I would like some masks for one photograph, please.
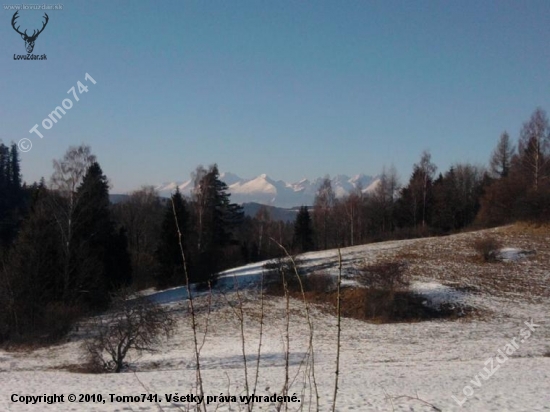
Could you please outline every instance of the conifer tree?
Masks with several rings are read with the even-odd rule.
[[[10,254],[9,267],[3,280],[3,285],[10,285],[5,292],[9,292],[9,296],[5,296],[2,300],[7,303],[7,312],[14,314],[9,319],[9,328],[12,334],[21,335],[38,331],[43,326],[46,309],[51,305],[62,300],[63,294],[63,284],[61,276],[61,253],[60,245],[57,239],[58,235],[56,222],[49,208],[50,202],[48,198],[55,195],[43,187],[37,189],[33,195],[34,200],[30,210],[29,216],[23,225],[19,235]]]
[[[491,174],[494,178],[504,178],[508,176],[515,151],[515,146],[511,142],[508,134],[505,130],[501,135],[498,143],[491,156],[489,165]]]
[[[77,190],[76,196],[79,200],[74,215],[76,220],[74,229],[73,250],[72,256],[75,261],[73,266],[75,270],[72,287],[73,291],[78,299],[82,297],[92,306],[102,306],[108,302],[108,292],[116,289],[123,285],[130,283],[131,279],[130,263],[124,231],[117,231],[110,215],[108,187],[107,179],[98,163],[94,162],[89,168]]]
[[[188,238],[189,216],[186,202],[177,188],[175,193],[171,197],[171,201],[167,202],[162,225],[160,239],[156,254],[159,265],[159,273],[157,279],[157,286],[164,287],[185,283],[185,275],[178,231],[178,227],[182,234],[181,239],[181,243],[186,257],[187,269],[191,271],[188,249]]]
[[[10,148],[0,143],[0,248],[9,246],[14,240],[21,223],[25,210],[25,194],[21,182],[20,163],[17,145],[12,144]]]
[[[304,253],[313,250],[314,245],[313,242],[313,236],[312,221],[307,206],[302,206],[300,209],[295,221],[294,230],[294,235],[293,242],[294,250],[299,253]]]
[[[218,272],[228,265],[227,257],[225,253],[228,247],[236,243],[233,234],[234,230],[242,223],[244,215],[242,207],[230,202],[230,196],[227,185],[219,179],[218,167],[214,163],[207,172],[202,166],[198,166],[195,176],[195,186],[193,192],[193,200],[197,235],[196,244],[196,258],[194,270],[191,279],[196,282],[204,282],[209,280]]]
[[[0,143],[0,246],[8,246],[10,222],[8,215],[9,211],[9,191],[8,187],[9,183],[9,149],[4,145]]]

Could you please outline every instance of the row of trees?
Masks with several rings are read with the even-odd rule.
[[[307,209],[302,208],[297,218],[295,239],[312,239],[307,241],[299,240],[295,245],[298,251],[351,246],[368,242],[393,238],[420,236],[427,234],[439,234],[457,230],[472,224],[480,207],[480,201],[484,188],[489,183],[489,178],[483,168],[469,164],[457,164],[435,177],[436,166],[431,162],[431,153],[424,152],[419,163],[414,165],[413,172],[407,184],[402,186],[393,167],[382,172],[375,188],[372,192],[365,192],[360,187],[346,197],[336,198],[329,177],[325,178],[317,193],[311,215]],[[312,222],[308,224],[304,223],[308,218]]]
[[[483,227],[511,222],[519,219],[542,220],[550,218],[550,128],[546,113],[539,107],[522,127],[516,149],[507,132],[503,132],[495,149],[491,155],[488,168],[466,163],[455,164],[439,175],[428,151],[423,152],[407,183],[402,186],[394,168],[384,169],[373,192],[367,193],[360,187],[346,197],[336,198],[329,177],[325,178],[316,195],[311,216],[308,210],[301,209],[295,227],[296,251],[333,248],[340,246],[350,246],[376,240],[441,234],[459,230],[474,224]]]
[[[132,280],[124,230],[113,221],[111,215],[107,179],[88,147],[70,148],[63,159],[54,162],[54,171],[49,188],[43,181],[28,188],[20,187],[29,206],[22,212],[23,221],[20,229],[9,246],[3,247],[0,290],[0,296],[7,309],[0,314],[0,337],[32,335],[48,332],[54,334],[63,333],[74,318],[84,311],[107,307],[110,297],[109,293]]]
[[[488,187],[482,201],[482,205],[479,216],[480,222],[487,225],[495,225],[521,219],[549,220],[550,214],[550,127],[547,115],[540,107],[532,115],[529,121],[524,124],[521,130],[517,146],[512,143],[508,134],[504,132],[501,136],[499,142],[492,155],[490,165],[490,169],[493,180],[492,184]]]
[[[217,165],[213,165],[208,169],[199,166],[194,173],[195,186],[192,198],[186,199],[177,191],[168,201],[160,199],[151,187],[132,193],[128,201],[113,205],[109,202],[109,183],[89,146],[71,147],[63,158],[53,162],[54,171],[48,184],[43,180],[29,187],[21,186],[17,148],[1,146],[0,186],[2,238],[0,277],[0,299],[7,303],[5,312],[0,315],[0,338],[48,333],[61,334],[82,313],[107,307],[114,291],[133,282],[132,272],[136,272],[137,286],[169,286],[183,283],[186,269],[191,282],[205,283],[213,279],[214,274],[229,266],[243,261],[239,242],[235,236],[236,229],[243,223],[243,208],[230,202],[226,184],[220,181]]]
[[[254,217],[244,216],[242,207],[231,202],[226,184],[219,179],[219,171],[215,164],[206,169],[200,165],[192,175],[194,186],[190,197],[184,197],[177,189],[170,199],[161,199],[152,187],[144,187],[130,194],[125,201],[113,205],[113,212],[117,221],[126,228],[135,282],[141,287],[157,285],[162,287],[179,284],[184,281],[184,273],[182,248],[185,256],[187,271],[191,282],[205,283],[214,280],[213,274],[236,265],[267,259],[281,255],[281,250],[271,239],[290,247],[292,243],[293,229],[292,223],[273,220],[267,208],[262,207]],[[181,232],[181,249],[179,244]]]
[[[236,230],[242,223],[244,215],[242,207],[230,202],[230,196],[227,192],[227,185],[219,179],[218,165],[211,165],[208,170],[199,165],[193,175],[194,187],[192,198],[185,200],[178,189],[165,208],[160,235],[160,241],[155,252],[159,265],[157,284],[164,286],[183,283],[184,279],[183,275],[186,270],[190,281],[194,283],[204,283],[215,280],[214,275],[224,269],[241,262],[239,243],[235,237]]]

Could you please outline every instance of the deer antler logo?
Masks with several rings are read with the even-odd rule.
[[[45,22],[43,23],[43,27],[39,30],[34,30],[32,35],[30,36],[27,35],[27,30],[24,32],[19,31],[19,26],[15,28],[16,20],[18,17],[18,11],[16,11],[12,18],[12,26],[17,33],[19,33],[25,42],[25,46],[28,54],[33,52],[35,42],[40,33],[44,30],[49,20],[48,16],[45,12]]]

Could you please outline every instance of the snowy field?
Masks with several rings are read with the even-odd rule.
[[[481,263],[471,247],[472,239],[482,235],[478,232],[438,238],[388,242],[349,248],[342,251],[347,284],[352,282],[351,269],[355,263],[393,257],[408,260],[413,276],[412,290],[425,298],[426,304],[435,307],[442,304],[465,305],[478,309],[477,315],[454,321],[437,320],[413,323],[374,324],[352,319],[342,319],[342,340],[340,354],[340,377],[336,411],[550,411],[550,234],[547,230],[506,227],[489,231],[503,241],[508,256],[514,250],[535,250],[536,254],[491,264]],[[0,411],[161,411],[194,410],[194,403],[166,401],[167,394],[197,394],[192,332],[183,288],[151,292],[149,296],[172,310],[178,318],[178,330],[156,353],[131,357],[131,372],[98,375],[73,372],[82,361],[81,341],[87,330],[84,324],[62,345],[30,352],[0,352]],[[261,301],[256,287],[263,265],[257,264],[228,271],[220,281],[221,291],[214,291],[209,306],[209,295],[203,294],[196,299],[200,345],[204,341],[200,356],[204,393],[211,396],[234,395],[238,402],[210,402],[207,411],[246,411],[246,405],[238,400],[245,393],[245,377],[240,326],[236,311],[240,296],[244,307],[245,348],[250,392],[256,385],[256,395],[280,394],[285,379],[286,311],[284,298],[268,297],[264,299],[264,322],[258,379],[255,385],[261,311]],[[337,317],[327,311],[312,306],[311,317],[314,328],[314,372],[319,398],[320,411],[332,411],[336,358]],[[287,403],[288,410],[314,410],[313,387],[303,362],[309,347],[309,331],[304,304],[298,300],[291,300],[289,376],[292,383],[289,394],[295,393],[300,402]],[[305,254],[303,263],[311,269],[336,275],[336,251]],[[65,402],[51,405],[11,402],[13,396],[65,394]],[[143,393],[157,394],[160,402],[111,402],[109,394],[136,396]],[[68,394],[101,394],[106,403],[68,403]],[[276,411],[276,402],[255,402],[253,411]],[[230,290],[239,283],[240,295]]]

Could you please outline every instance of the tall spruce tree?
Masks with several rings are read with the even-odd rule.
[[[16,145],[12,143],[11,148],[0,143],[0,248],[9,246],[14,241],[22,219],[24,214],[25,198],[24,190],[22,186],[21,179],[19,154]]]
[[[186,202],[177,188],[175,193],[171,197],[171,201],[167,202],[163,219],[159,244],[156,252],[156,256],[159,264],[159,272],[157,278],[157,285],[160,287],[166,287],[185,283],[185,269],[183,264],[182,247],[185,256],[188,273],[191,271],[190,258],[187,247],[189,242],[188,238],[189,214]],[[178,228],[181,234],[181,249]]]
[[[63,293],[63,286],[61,276],[61,256],[62,252],[57,237],[57,224],[50,210],[48,197],[57,195],[49,192],[43,187],[37,189],[33,196],[34,200],[30,210],[29,216],[24,223],[12,250],[10,254],[9,265],[2,283],[8,286],[4,291],[8,293],[2,299],[6,304],[7,313],[10,313],[8,329],[11,335],[24,335],[37,333],[43,330],[47,309],[62,301]]]
[[[294,250],[299,253],[307,252],[313,250],[314,246],[313,241],[313,236],[312,221],[307,206],[302,206],[300,209],[295,221],[294,229],[293,246]]]
[[[0,246],[7,246],[9,238],[10,221],[8,216],[9,212],[9,188],[8,190],[9,182],[9,149],[4,145],[0,143]]]
[[[77,190],[76,196],[79,200],[74,212],[75,220],[72,257],[77,260],[72,265],[75,269],[72,288],[78,300],[82,298],[93,307],[101,307],[109,301],[108,292],[131,282],[131,269],[126,237],[122,230],[116,230],[110,215],[108,187],[107,179],[98,163],[94,162],[89,168]]]
[[[511,163],[515,153],[515,146],[511,142],[508,134],[505,130],[501,135],[499,141],[490,158],[489,167],[491,174],[493,178],[504,178],[508,176],[511,167]]]
[[[228,266],[226,250],[236,242],[233,235],[234,229],[242,223],[244,215],[243,208],[237,204],[231,203],[227,185],[219,179],[218,167],[215,163],[207,171],[199,165],[195,174],[195,185],[193,193],[193,200],[197,235],[196,246],[196,258],[192,280],[201,283],[209,280],[218,272]]]
[[[459,201],[458,197],[457,182],[455,171],[452,166],[445,174],[446,175],[439,174],[439,176],[435,181],[433,186],[434,192],[434,208],[432,224],[435,227],[445,232],[458,228],[457,218]]]

